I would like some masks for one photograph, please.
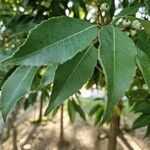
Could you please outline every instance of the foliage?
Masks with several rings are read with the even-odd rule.
[[[114,1],[104,0],[100,1],[96,0],[91,1],[75,0],[69,5],[69,0],[47,1],[30,0],[24,1],[19,0],[5,1],[0,2],[1,6],[0,15],[2,19],[1,32],[2,37],[1,46],[0,63],[8,69],[18,66],[9,76],[2,81],[2,99],[1,106],[3,116],[5,120],[12,108],[28,91],[37,90],[47,91],[52,89],[51,97],[45,115],[47,115],[53,110],[57,108],[67,99],[72,99],[73,94],[77,93],[84,84],[88,83],[88,87],[92,87],[95,83],[98,88],[106,88],[108,98],[106,108],[99,108],[102,106],[97,104],[89,114],[97,113],[95,124],[102,123],[108,121],[116,105],[125,95],[131,102],[135,107],[135,111],[142,113],[132,126],[135,128],[148,126],[147,136],[150,129],[149,118],[150,114],[147,110],[148,96],[142,96],[140,103],[134,93],[136,89],[134,88],[146,90],[149,96],[150,80],[150,72],[149,67],[150,63],[149,52],[149,40],[150,28],[149,15],[150,5],[148,1],[138,0],[131,1],[125,0],[116,7]],[[79,112],[80,116],[85,119],[84,114],[80,106],[76,101],[70,100],[68,103],[69,116],[73,123],[75,116],[75,110]],[[90,14],[91,8],[97,12],[94,14]],[[121,6],[123,8],[121,12],[117,14],[116,13]],[[142,103],[143,109],[138,108]],[[42,74],[41,71],[44,68],[46,68]],[[138,94],[142,95],[141,91],[138,91]],[[144,89],[143,86],[148,86],[148,88]],[[135,15],[136,11],[140,16]],[[12,88],[14,86],[17,88]],[[28,30],[29,32],[27,37]]]

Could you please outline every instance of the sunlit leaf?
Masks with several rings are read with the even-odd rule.
[[[112,26],[108,26],[101,28],[99,37],[101,42],[100,47],[100,52],[99,59],[104,70],[105,75],[107,83],[107,90],[108,100],[107,107],[104,114],[103,118],[103,122],[107,120],[110,116],[114,108],[114,107],[117,103],[125,94],[125,93],[129,88],[132,82],[133,78],[135,74],[136,67],[135,60],[136,53],[137,51],[135,45],[131,39],[125,35],[120,31]]]

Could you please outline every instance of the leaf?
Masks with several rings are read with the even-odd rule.
[[[68,103],[68,111],[69,117],[71,122],[74,123],[75,119],[75,109],[71,100],[69,100]]]
[[[58,112],[58,111],[60,107],[58,107],[54,109],[52,113],[52,118],[54,118]]]
[[[0,63],[7,59],[11,57],[16,50],[17,49],[8,49],[10,50],[0,52]]]
[[[96,104],[90,111],[89,114],[90,116],[94,115],[97,111],[98,110],[102,107],[101,106],[100,104]]]
[[[135,3],[133,6],[133,4],[127,7],[122,9],[122,10],[117,16],[117,17],[122,16],[135,15],[141,5],[140,3]]]
[[[141,23],[144,28],[145,32],[148,34],[150,34],[150,21],[139,19],[138,19]]]
[[[122,4],[123,6],[123,8],[128,6],[129,5],[129,1],[127,0],[123,0]]]
[[[109,11],[111,18],[114,16],[115,8],[115,0],[105,0],[106,1],[104,2],[108,4],[110,8],[110,13]]]
[[[102,108],[98,108],[100,109],[96,112],[96,114],[94,122],[94,126],[98,125],[100,122],[103,115],[104,111]]]
[[[135,60],[136,52],[136,48],[132,40],[117,29],[112,26],[107,26],[102,28],[101,28],[99,37],[101,42],[100,52],[99,59],[104,70],[104,72],[107,84],[107,91],[108,101],[106,109],[104,113],[103,119],[102,122],[103,123],[108,120],[114,108],[114,107],[117,103],[125,94],[125,93],[129,88],[135,74],[136,67]]]
[[[27,99],[25,101],[24,106],[24,110],[25,110],[31,105],[32,105],[36,102],[37,92],[33,93],[31,93]]]
[[[138,112],[145,114],[149,114],[148,113],[150,114],[150,101],[148,100],[143,100],[139,102],[134,105],[133,110],[133,111],[137,113]]]
[[[14,66],[10,69],[9,70],[5,75],[5,77],[3,74],[3,78],[0,84],[0,88],[2,88],[2,87],[5,82],[9,77],[16,69],[18,66]]]
[[[150,14],[150,1],[148,0],[146,2],[146,7],[148,11],[149,16]]]
[[[78,105],[74,99],[72,102],[75,109],[79,114],[82,119],[85,120],[86,120],[86,118],[85,114],[83,110],[79,104]]]
[[[74,18],[60,17],[56,17],[58,18],[53,18],[43,22],[30,31],[30,33],[26,41],[18,50],[14,55],[13,57],[5,61],[4,60],[4,64],[13,64],[11,63],[17,64],[33,66],[38,66],[47,64],[55,64],[62,63],[76,55],[79,52],[83,50],[92,43],[92,41],[96,38],[97,34],[97,30],[96,25],[92,25],[92,24],[86,21]]]
[[[145,136],[146,137],[150,137],[150,124],[147,128],[147,130]]]
[[[42,88],[53,82],[56,69],[57,69],[58,65],[51,65],[53,66],[48,66],[45,73],[42,77],[40,85],[41,89]]]
[[[137,63],[143,75],[144,79],[150,89],[150,66],[149,68],[150,64],[150,58],[143,52],[139,50],[137,56]]]
[[[149,125],[150,125],[150,114],[147,115],[143,114],[135,120],[132,127],[134,129],[142,127]]]
[[[141,34],[140,34],[139,38],[138,36],[137,44],[136,44],[138,48],[144,52],[150,57],[150,35],[149,35],[144,32]]]
[[[136,89],[138,90],[133,90],[129,92],[129,99],[139,101],[145,100],[148,96],[149,95],[148,91],[147,91],[143,89]]]
[[[27,67],[23,66],[16,69],[12,75],[7,79],[2,88],[1,104],[2,112],[2,114],[5,121],[8,114],[14,105],[26,94],[31,87],[32,81],[37,70],[37,67]]]
[[[72,59],[61,65],[60,65],[56,71],[55,75],[54,84],[53,88],[50,102],[45,114],[46,115],[54,109],[61,104],[67,99],[79,90],[82,86],[91,76],[94,70],[97,60],[97,51],[94,47],[90,47],[78,54]]]

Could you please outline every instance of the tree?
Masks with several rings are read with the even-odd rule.
[[[42,76],[37,86],[38,90],[41,90],[52,82],[53,84],[51,97],[45,115],[47,115],[75,93],[88,81],[92,81],[91,85],[96,83],[100,86],[106,86],[101,84],[101,80],[105,79],[99,75],[104,73],[105,77],[108,99],[107,104],[100,122],[103,123],[117,115],[112,115],[115,107],[122,99],[125,95],[129,99],[137,99],[133,93],[136,92],[141,96],[141,92],[134,90],[135,85],[139,89],[143,89],[143,85],[145,84],[150,88],[150,71],[148,67],[150,63],[149,52],[149,45],[150,23],[147,17],[149,13],[150,5],[148,1],[137,1],[129,2],[128,0],[124,0],[119,7],[124,7],[116,16],[115,11],[119,8],[115,7],[114,1],[107,0],[94,2],[93,3],[97,9],[97,14],[94,21],[94,16],[90,21],[79,19],[82,15],[79,14],[83,11],[85,17],[87,13],[85,2],[81,0],[77,3],[73,1],[73,7],[68,7],[68,1],[57,2],[66,7],[63,9],[59,8],[54,0],[48,6],[54,11],[50,12],[46,11],[45,16],[42,8],[45,7],[46,3],[28,1],[26,4],[35,5],[32,10],[32,15],[36,10],[36,15],[32,17],[24,14],[20,15],[17,21],[23,17],[23,22],[20,22],[21,28],[24,24],[24,19],[29,19],[32,23],[28,29],[32,28],[29,33],[25,41],[19,48],[8,55],[2,54],[1,62],[3,66],[7,66],[16,67],[12,73],[3,84],[1,89],[2,91],[1,110],[5,121],[8,114],[12,108],[28,91],[32,90],[32,84],[40,71],[43,67],[47,68],[45,72]],[[144,101],[134,102],[136,112],[141,112],[142,114],[134,123],[133,127],[136,128],[144,126],[148,126],[147,135],[149,135],[150,130],[149,117],[149,113],[147,105],[149,93],[147,97],[141,98]],[[137,18],[135,14],[139,9],[144,7],[146,11],[141,13],[145,14]],[[59,16],[65,14],[65,8],[69,10],[69,17],[57,17],[51,18],[56,11],[55,16]],[[94,80],[93,76],[97,76],[98,80]],[[139,103],[144,107],[139,108]],[[86,7],[91,6],[89,2]],[[143,90],[148,92],[148,88]],[[41,21],[41,20],[49,19],[45,21]],[[115,149],[113,145],[111,149]],[[74,15],[71,16],[72,11]],[[82,11],[79,11],[81,7]],[[144,79],[142,83],[140,81]]]

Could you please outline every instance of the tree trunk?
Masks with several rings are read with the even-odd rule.
[[[64,106],[62,104],[61,108],[61,112],[60,116],[61,114],[60,119],[60,138],[61,144],[64,140],[64,122],[63,118],[64,114]]]
[[[38,122],[41,122],[42,120],[42,116],[43,104],[43,99],[41,95],[41,97],[39,107],[39,115]]]
[[[120,116],[117,116],[119,115],[114,112],[111,119],[109,133],[109,137],[108,150],[116,150],[117,142],[117,137],[119,130],[120,120]]]
[[[20,105],[18,104],[17,104],[13,112],[12,113],[12,131],[13,145],[13,150],[18,150],[17,143],[17,129],[16,124],[17,116],[19,109]]]
[[[13,134],[12,132],[13,136],[13,150],[18,150],[17,145],[17,129],[15,125],[14,124],[12,130]]]
[[[111,119],[109,133],[109,137],[108,150],[116,150],[117,142],[117,135],[119,134],[120,122],[120,116],[115,112],[114,111]],[[123,106],[122,104],[122,101],[120,100],[118,104],[118,107],[121,112]]]

